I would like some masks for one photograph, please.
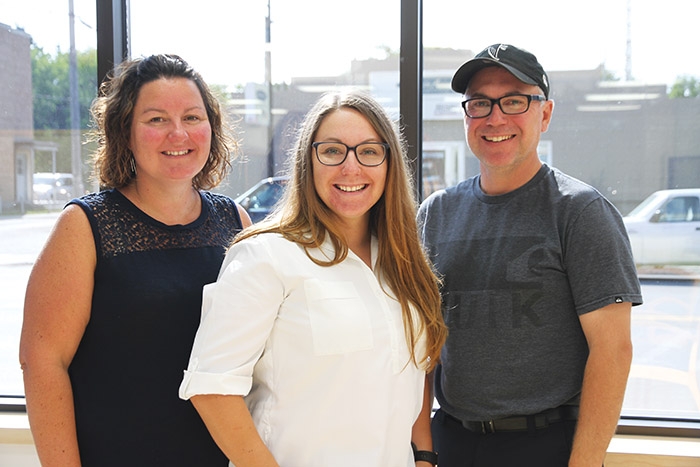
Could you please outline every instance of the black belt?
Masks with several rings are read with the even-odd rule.
[[[547,410],[537,414],[525,416],[518,416],[501,419],[485,421],[463,421],[443,411],[444,415],[448,418],[460,424],[471,431],[485,434],[499,432],[527,431],[532,428],[538,429],[545,428],[555,423],[567,420],[577,420],[579,410],[578,406],[567,405]]]

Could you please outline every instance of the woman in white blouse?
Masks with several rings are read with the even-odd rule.
[[[236,467],[257,466],[312,467],[344,466],[425,467],[434,462],[429,424],[432,401],[426,375],[435,365],[446,334],[440,308],[439,284],[420,246],[415,219],[416,203],[407,171],[402,141],[393,123],[376,100],[359,91],[324,95],[305,117],[292,158],[292,174],[282,200],[271,217],[243,232],[230,248],[216,283],[205,286],[202,319],[179,395],[192,401],[218,444]]]

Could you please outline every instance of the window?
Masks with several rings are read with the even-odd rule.
[[[629,0],[591,0],[574,13],[566,2],[537,0],[527,3],[503,0],[496,11],[490,3],[438,0],[423,2],[422,195],[456,183],[478,172],[478,164],[464,141],[460,97],[449,89],[450,78],[459,65],[489,44],[507,42],[533,51],[550,74],[555,105],[552,125],[541,141],[542,160],[596,187],[625,214],[659,189],[700,188],[700,64],[684,44],[695,44],[694,25],[700,6],[681,0],[636,3]],[[184,2],[156,0],[131,3],[129,41],[132,57],[164,52],[181,54],[216,89],[236,124],[246,162],[235,165],[229,181],[218,190],[237,197],[261,180],[284,173],[286,153],[294,141],[294,127],[322,91],[350,86],[368,88],[397,119],[400,105],[399,78],[400,8],[414,0],[383,2],[359,0],[331,13],[323,0],[226,2],[204,0],[182,9]],[[95,0],[74,0],[74,29],[79,86],[77,95],[70,95],[70,53],[68,2],[40,1],[6,5],[0,14],[0,59],[7,62],[0,80],[0,346],[0,395],[22,396],[23,390],[17,355],[23,295],[28,273],[61,203],[34,201],[34,189],[40,173],[72,175],[72,194],[95,190],[87,176],[90,145],[79,145],[77,156],[69,103],[76,98],[80,104],[80,134],[87,128],[87,106],[96,93]],[[684,253],[679,261],[658,260],[640,267],[645,304],[632,310],[635,356],[623,410],[623,417],[700,421],[700,285],[700,262]],[[698,206],[685,203],[679,216],[697,221]],[[670,252],[669,241],[661,241],[655,251]]]
[[[176,8],[185,1],[131,2],[131,51],[133,57],[173,51],[181,56],[203,75],[205,80],[219,91],[241,137],[245,163],[235,164],[228,184],[218,190],[235,197],[262,179],[284,173],[287,152],[295,140],[294,127],[322,92],[349,86],[369,88],[386,103],[387,109],[398,118],[398,96],[399,2],[375,2],[364,0],[337,6],[330,15],[327,4],[321,0],[230,2],[203,0],[194,8]],[[183,34],[181,28],[153,28],[152,19],[156,15],[163,24],[186,24],[191,33]]]
[[[662,208],[657,222],[690,222],[698,220],[698,208],[700,198],[696,197],[676,197],[669,200]]]
[[[89,189],[87,161],[91,146],[83,143],[89,120],[88,108],[97,91],[96,63],[95,2],[91,0],[64,1],[17,2],[3,6],[0,18],[0,58],[3,72],[0,78],[0,211],[0,340],[0,396],[23,396],[24,390],[17,356],[25,287],[31,267],[53,224],[59,210],[67,200]],[[68,10],[73,3],[73,16]]]

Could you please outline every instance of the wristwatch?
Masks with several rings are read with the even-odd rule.
[[[433,451],[417,450],[415,444],[411,442],[414,456],[414,461],[425,461],[429,463],[434,466],[438,466],[438,453]]]

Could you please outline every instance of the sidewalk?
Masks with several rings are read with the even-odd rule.
[[[664,266],[640,265],[637,267],[639,280],[661,280],[684,281],[700,282],[700,265],[672,265]]]

